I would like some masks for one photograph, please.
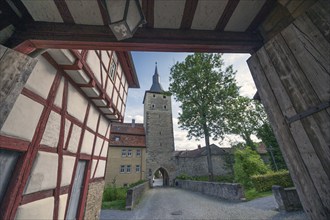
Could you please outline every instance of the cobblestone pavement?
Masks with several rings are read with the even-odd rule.
[[[146,192],[143,198],[133,211],[105,210],[101,210],[101,219],[167,219],[276,219],[274,220],[287,219],[294,220],[307,219],[307,216],[302,211],[289,213],[276,211],[276,203],[273,196],[262,198],[247,202],[231,202],[214,198],[197,193],[175,188],[155,188]]]

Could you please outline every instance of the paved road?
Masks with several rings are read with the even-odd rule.
[[[276,206],[273,196],[258,199],[248,202],[232,202],[220,200],[203,195],[199,193],[192,192],[175,188],[155,188],[146,192],[146,193],[138,206],[132,211],[104,210],[101,211],[101,219],[182,219],[272,219],[276,220],[287,219],[298,220],[303,219],[307,219],[306,215],[302,212],[293,212],[291,213],[279,212],[275,210]]]

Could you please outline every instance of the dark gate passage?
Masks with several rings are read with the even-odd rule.
[[[162,167],[155,171],[155,172],[153,176],[153,187],[168,186],[169,186],[169,176],[167,172],[164,168],[163,169]]]

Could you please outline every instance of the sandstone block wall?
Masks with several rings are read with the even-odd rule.
[[[89,185],[87,197],[86,206],[85,210],[84,219],[89,220],[99,219],[100,212],[102,203],[103,189],[104,191],[105,181],[103,180],[100,181],[91,183]]]
[[[145,182],[128,190],[126,200],[126,209],[130,210],[133,209],[137,202],[141,199],[143,195],[149,188],[149,182]]]

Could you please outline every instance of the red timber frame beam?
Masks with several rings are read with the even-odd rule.
[[[115,37],[107,26],[99,26],[56,23],[38,22],[26,23],[24,31],[17,31],[13,38],[13,47],[27,40],[28,40],[32,47],[38,48],[79,49],[95,50],[99,49],[103,50],[126,51],[151,51],[184,52],[212,52],[235,53],[251,53],[257,50],[263,45],[263,41],[261,37],[258,33],[248,32],[231,32],[192,30],[157,29],[139,28],[132,38],[122,41],[117,41]]]

